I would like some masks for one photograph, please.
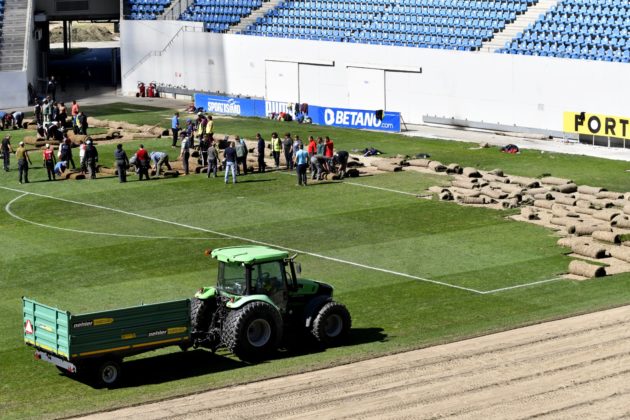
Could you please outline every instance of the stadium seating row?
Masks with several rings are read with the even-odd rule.
[[[613,0],[564,0],[552,7],[537,20],[534,24],[530,24],[523,32],[519,33],[501,49],[496,52],[502,53],[534,55],[628,63],[630,58],[630,5],[627,1]]]
[[[162,5],[151,5],[135,4],[131,6],[131,8],[132,12],[143,13],[155,14],[159,14],[163,12],[164,10],[164,6]]]
[[[472,0],[468,1],[444,0],[427,0],[371,1],[359,2],[352,0],[307,0],[303,1],[287,0],[249,26],[243,33],[254,35],[292,37],[318,37],[346,42],[371,42],[387,41],[402,42],[406,45],[426,47],[465,49],[478,49],[484,41],[492,38],[494,32],[500,31],[536,1],[518,0],[514,1]],[[329,35],[328,30],[337,31]],[[428,37],[420,41],[419,36]]]
[[[492,37],[493,31],[479,32],[482,28],[493,29],[497,24],[487,20],[472,20],[468,21],[460,20],[455,20],[433,21],[427,20],[423,22],[400,22],[384,21],[377,19],[364,19],[359,21],[340,17],[336,19],[332,17],[318,18],[274,18],[270,20],[266,20],[262,18],[257,19],[256,24],[263,25],[267,28],[271,25],[306,27],[329,27],[333,28],[346,27],[353,29],[360,28],[380,29],[384,28],[394,32],[405,31],[429,32],[434,33],[441,30],[460,32],[469,30],[482,38],[488,38]],[[250,30],[256,29],[254,26],[250,26]]]
[[[194,4],[201,6],[226,6],[243,7],[247,7],[254,8],[262,6],[262,0],[197,0]]]
[[[626,63],[630,62],[630,50],[606,50],[602,48],[591,48],[585,47],[581,49],[574,49],[570,47],[563,48],[562,46],[555,48],[542,46],[539,44],[526,48],[520,47],[516,49],[504,48],[501,53],[510,54],[531,55],[564,58],[614,62]]]
[[[193,7],[195,8],[187,11],[193,14],[199,14],[197,13],[206,14],[219,14],[234,15],[245,16],[251,13],[251,9],[247,7],[210,6],[206,6],[202,7],[198,6]]]
[[[133,12],[127,17],[131,20],[156,20],[158,15],[157,13],[153,13],[149,12],[145,13],[141,13]]]
[[[455,37],[424,37],[420,35],[411,35],[374,33],[370,35],[366,33],[355,38],[344,38],[344,33],[332,30],[326,30],[318,31],[305,29],[303,32],[293,29],[293,33],[284,32],[277,27],[272,27],[270,31],[259,35],[265,36],[304,39],[312,40],[359,43],[412,47],[427,48],[434,48],[466,51],[481,47],[481,40],[467,40]]]
[[[353,23],[341,21],[332,26],[332,30],[337,30],[344,33],[346,37],[350,37],[354,36],[360,40],[366,35],[374,34],[393,35],[397,34],[406,35],[416,35],[420,37],[422,42],[424,36],[445,36],[462,38],[463,41],[473,40],[477,39],[480,40],[491,39],[493,32],[490,30],[486,30],[462,28],[452,28],[431,26],[419,27],[410,27],[402,25],[391,27],[383,27],[375,25],[365,29],[353,35]],[[296,33],[306,33],[312,35],[316,35],[320,31],[331,29],[330,24],[323,22],[319,24],[298,25],[300,24],[284,25],[262,25],[263,32],[279,33],[284,35],[288,35]]]
[[[329,40],[341,42],[412,46],[424,48],[442,48],[464,50],[475,50],[533,5],[537,0],[355,0],[286,0],[260,17],[242,33],[250,35]],[[626,0],[561,0],[497,52],[501,53],[533,55],[621,62],[630,62],[630,3]],[[262,0],[197,0],[180,16],[180,20],[204,22],[206,30],[214,32],[225,32],[262,5]],[[170,4],[170,0],[128,0],[131,12],[129,19],[154,19]]]
[[[170,0],[128,0],[129,5],[159,5],[166,6],[170,4]]]
[[[218,23],[214,22],[216,23],[207,23],[205,26],[206,31],[211,32],[215,32],[220,33],[225,32],[229,30],[230,24],[226,23]]]
[[[594,34],[618,36],[627,34],[629,32],[630,22],[626,24],[610,26],[606,25],[592,25],[576,24],[566,23],[568,24],[561,23],[553,27],[537,23],[532,28],[531,34],[539,32],[547,32],[557,34],[579,35],[580,34]]]
[[[622,46],[626,44],[630,44],[630,37],[627,35],[614,35],[586,34],[572,35],[556,33],[555,34],[543,33],[526,33],[516,37],[513,41],[538,42],[551,42],[575,45],[581,46],[585,45],[608,46]]]
[[[227,31],[229,28],[230,24],[235,24],[240,22],[240,16],[231,14],[187,14],[182,16],[182,20],[187,21],[201,22],[212,23],[223,23],[229,25],[213,26],[206,26],[206,29],[211,28],[221,28],[220,32]]]
[[[157,16],[163,13],[165,9],[170,6],[171,0],[126,0],[125,9],[132,12],[125,16],[125,17],[131,20],[153,20],[157,19]]]
[[[425,22],[462,20],[479,19],[496,19],[506,21],[512,21],[516,19],[516,12],[500,11],[483,11],[466,13],[458,10],[458,13],[439,15],[417,14],[401,14],[395,9],[383,16],[384,20],[395,22],[405,21],[406,22]],[[276,9],[275,12],[268,14],[270,18],[279,17],[291,19],[309,17],[329,17],[362,20],[372,19],[378,16],[374,12],[337,11],[327,10],[321,11],[313,9],[302,9],[298,10],[292,9]]]
[[[204,28],[208,31],[213,32],[227,32],[231,26],[239,23],[242,17],[250,15],[252,11],[262,6],[262,0],[219,0],[210,2],[209,0],[196,0],[193,4],[188,7],[181,15],[178,19],[186,21],[205,22]]]

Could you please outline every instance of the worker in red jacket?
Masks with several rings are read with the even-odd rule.
[[[54,169],[56,162],[55,154],[50,144],[46,144],[43,153],[43,158],[45,166],[47,171],[48,179],[50,181],[56,180]]]
[[[139,150],[135,153],[136,159],[136,166],[138,170],[139,180],[143,180],[144,175],[148,181],[150,179],[149,174],[150,160],[148,152],[145,150],[143,145],[141,143]]]
[[[313,165],[311,163],[311,158],[317,154],[317,144],[313,136],[309,136],[309,143],[307,147],[308,156],[308,160],[311,173],[314,173],[315,169]]]
[[[334,152],[334,144],[332,140],[327,136],[326,135],[324,156],[328,158],[333,158]]]

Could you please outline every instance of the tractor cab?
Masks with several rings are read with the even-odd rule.
[[[214,250],[211,255],[219,261],[217,285],[218,291],[236,299],[243,296],[260,295],[267,295],[272,301],[283,313],[286,309],[290,291],[297,289],[297,280],[293,258],[287,252],[258,246],[251,246],[247,247],[233,247]]]

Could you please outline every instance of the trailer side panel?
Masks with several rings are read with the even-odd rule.
[[[155,348],[178,344],[190,339],[190,301],[187,299],[176,301],[160,303],[73,316],[70,318],[69,327],[71,334],[71,359],[100,356],[110,353],[126,354],[137,353]]]

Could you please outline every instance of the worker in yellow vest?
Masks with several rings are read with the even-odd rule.
[[[278,136],[277,132],[274,132],[271,139],[272,155],[274,159],[275,164],[275,168],[278,169],[279,167],[280,160],[280,156],[282,149],[282,144],[281,140]]]

